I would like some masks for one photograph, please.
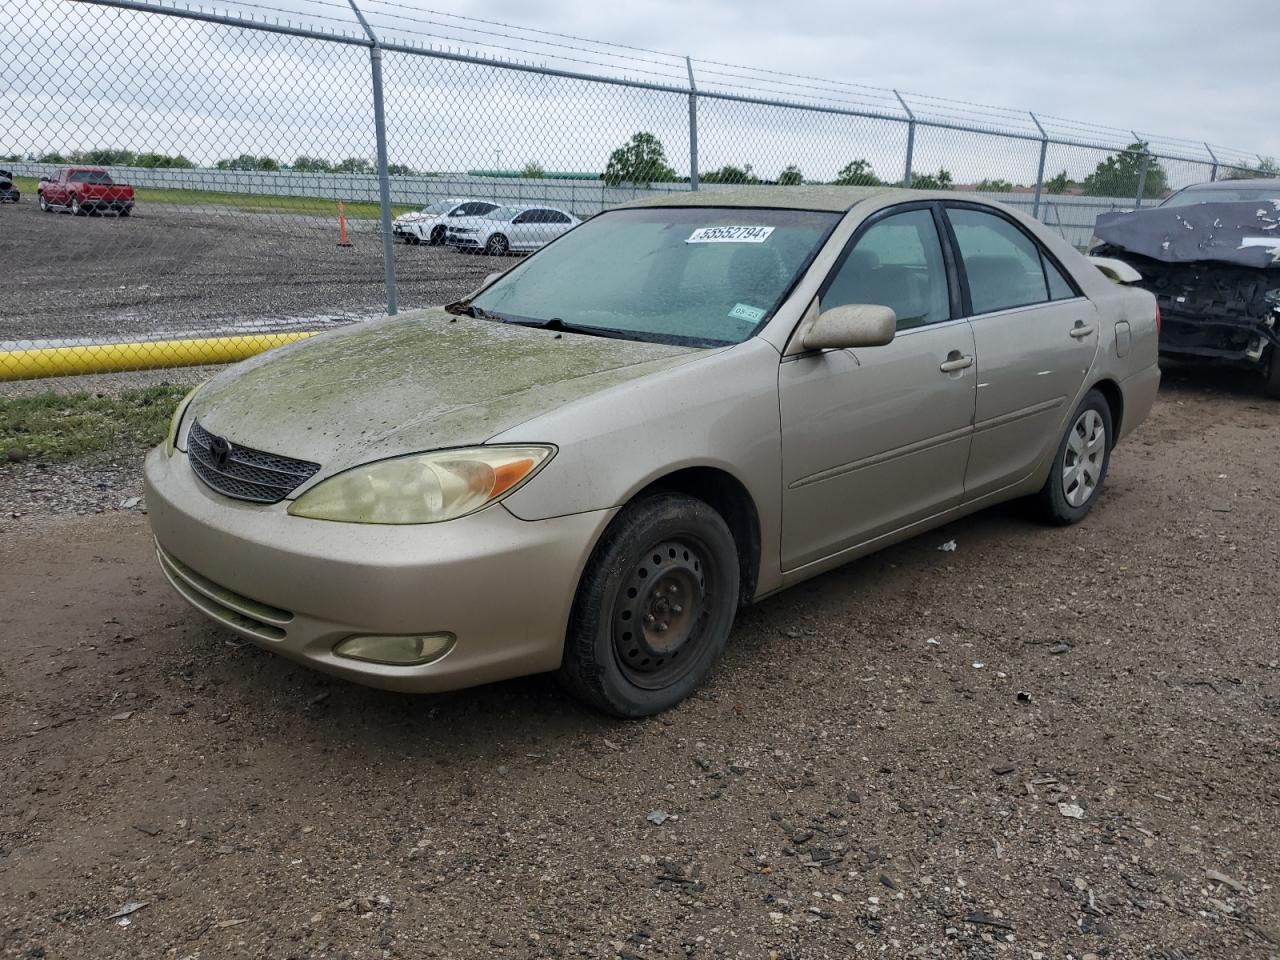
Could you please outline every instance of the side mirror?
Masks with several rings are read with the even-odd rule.
[[[805,350],[841,349],[887,345],[893,341],[896,331],[897,317],[893,309],[881,305],[854,304],[838,306],[822,311],[804,335],[802,343]]]

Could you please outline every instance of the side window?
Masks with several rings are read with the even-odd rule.
[[[1071,299],[1077,296],[1076,290],[1052,261],[1042,253],[1042,258],[1045,274],[1047,279],[1049,296],[1051,300]]]
[[[480,203],[474,204],[476,215],[482,215],[487,214],[499,208],[496,204],[485,202]]]
[[[450,217],[460,217],[469,215],[470,213],[471,204],[462,204],[452,210],[449,214]]]
[[[569,217],[559,211],[550,211],[548,222],[560,224],[565,224],[570,222]]]
[[[980,314],[1041,303],[1049,299],[1046,276],[1039,248],[1032,239],[1007,220],[996,215],[969,209],[953,208],[946,211],[954,232],[968,283],[973,314]]]
[[[897,329],[902,330],[950,319],[950,305],[945,263],[933,216],[929,210],[913,210],[889,216],[873,224],[860,238],[830,279],[819,303],[823,309],[850,304],[875,304],[891,307],[898,316]]]

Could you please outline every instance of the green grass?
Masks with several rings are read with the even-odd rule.
[[[188,206],[222,206],[247,212],[286,215],[337,216],[337,200],[310,197],[270,196],[182,189],[139,187],[134,189],[138,204],[164,204]],[[345,215],[351,219],[379,219],[380,207],[377,202],[354,201],[345,203]],[[29,178],[15,178],[14,182],[25,196],[35,202],[38,182]],[[418,209],[411,205],[392,205],[392,216]]]
[[[68,394],[51,392],[0,399],[0,459],[18,461],[27,459],[62,460],[102,453],[131,454],[163,441],[172,412],[190,387],[165,384],[128,390],[115,397],[81,393]]]

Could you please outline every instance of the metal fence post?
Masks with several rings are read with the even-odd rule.
[[[689,143],[690,165],[690,189],[696,192],[699,188],[698,151],[697,96],[697,90],[690,57],[686,56],[686,63],[689,81]]]
[[[1039,215],[1044,179],[1047,154],[1048,138],[1044,128],[1033,112],[1029,114],[1041,134],[1041,141],[1038,170],[1033,205],[1033,218],[1038,219]]]
[[[1150,152],[1144,150],[1143,155],[1143,160],[1138,182],[1137,193],[1135,204],[1136,208],[1141,208],[1145,190],[1146,179],[1150,164],[1151,158]]]
[[[916,121],[913,113],[900,93],[895,88],[894,93],[908,117],[908,135],[903,182],[903,188],[910,188],[913,180],[913,159]]]
[[[1211,176],[1210,178],[1211,182],[1216,181],[1219,169],[1219,163],[1217,158],[1209,144],[1205,141],[1204,145],[1212,160]]]
[[[381,224],[383,247],[385,289],[388,315],[395,315],[398,311],[395,266],[394,237],[392,233],[392,221],[382,74],[382,48],[379,40],[354,0],[347,0],[371,42],[370,53],[379,189]]]

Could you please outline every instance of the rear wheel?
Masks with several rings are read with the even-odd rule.
[[[505,256],[509,251],[509,243],[506,237],[501,234],[494,234],[489,238],[484,249],[486,253],[491,256]]]
[[[1060,443],[1048,479],[1038,496],[1040,512],[1048,522],[1063,525],[1073,524],[1084,518],[1092,508],[1103,486],[1109,465],[1109,458],[1113,440],[1113,423],[1109,403],[1098,390],[1090,390],[1078,406]]]
[[[632,718],[658,713],[682,701],[701,683],[725,646],[737,609],[740,577],[734,538],[722,517],[705,502],[682,494],[662,493],[648,496],[627,506],[611,523],[590,557],[574,601],[559,678],[572,693],[593,706],[617,716]]]
[[[127,217],[131,216],[132,208],[131,206],[125,206],[118,209],[118,217]]]

